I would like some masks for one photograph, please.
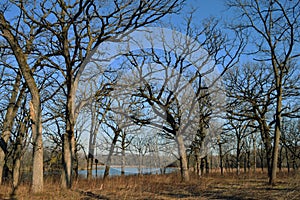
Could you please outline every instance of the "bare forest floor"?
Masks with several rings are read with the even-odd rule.
[[[277,199],[300,200],[300,173],[292,173],[288,174],[282,172],[278,174],[277,184],[274,187],[267,184],[268,180],[266,174],[262,173],[237,175],[228,173],[221,177],[218,173],[212,173],[201,178],[192,177],[191,181],[183,184],[180,180],[180,175],[175,173],[166,175],[149,175],[137,176],[115,177],[108,179],[104,181],[100,179],[95,179],[88,181],[84,179],[79,179],[74,185],[73,190],[64,190],[59,188],[59,178],[47,178],[45,181],[44,192],[40,194],[31,194],[29,190],[29,184],[24,183],[20,185],[15,196],[10,195],[11,191],[9,184],[4,185],[0,187],[0,199],[46,199],[65,200],[69,199],[76,200],[111,199],[121,200],[126,199],[130,200],[135,199],[141,200],[160,199],[165,200],[178,199],[182,200],[211,199],[245,200],[258,199],[262,199],[266,200]]]

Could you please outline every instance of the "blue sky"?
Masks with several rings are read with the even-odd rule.
[[[197,8],[197,19],[198,17],[202,19],[203,19],[207,17],[212,17],[210,16],[219,17],[224,16],[225,4],[226,1],[224,0],[189,0],[189,5]]]
[[[226,11],[226,0],[187,0],[184,7],[180,12],[178,15],[170,15],[162,20],[164,23],[163,27],[168,28],[181,27],[184,23],[185,25],[184,18],[190,15],[189,14],[192,10],[196,10],[193,14],[193,24],[196,25],[196,24],[201,26],[204,21],[205,23],[205,19],[211,17],[219,18],[223,20],[227,19],[231,16],[230,12]]]

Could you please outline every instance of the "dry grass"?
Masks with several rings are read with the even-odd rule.
[[[118,200],[125,199],[141,199],[145,200],[150,199],[159,199],[164,200],[179,199],[183,200],[210,199],[231,199],[235,200],[242,199],[248,200],[253,199],[282,199],[295,200],[300,199],[300,174],[295,174],[279,173],[276,186],[269,186],[267,183],[267,176],[261,173],[253,174],[243,174],[239,176],[232,174],[228,174],[222,177],[219,174],[215,173],[198,179],[194,178],[187,183],[181,183],[179,174],[159,175],[130,176],[122,177],[114,177],[104,181],[100,179],[94,179],[90,181],[83,179],[77,181],[72,190],[63,190],[59,188],[59,179],[55,178],[45,180],[45,189],[43,193],[34,195],[29,192],[29,184],[23,183],[18,189],[14,198],[10,194],[11,190],[9,185],[1,186],[0,193],[0,199],[50,199],[60,199],[65,200],[70,199],[74,200],[103,199],[114,199]]]

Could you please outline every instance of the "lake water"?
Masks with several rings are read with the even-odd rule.
[[[161,172],[160,168],[141,168],[141,173],[144,174],[161,174]],[[137,167],[125,167],[125,175],[134,175],[139,173],[139,168]],[[117,176],[121,175],[121,168],[117,167],[112,167],[111,166],[109,175],[112,176]],[[105,168],[103,167],[98,167],[97,172],[97,176],[102,176],[104,175]],[[79,170],[78,172],[80,176],[86,177],[87,173],[87,170]],[[166,168],[165,171],[165,173],[169,173],[173,172],[177,170],[177,168]],[[96,169],[92,170],[93,177],[95,177],[96,175]]]

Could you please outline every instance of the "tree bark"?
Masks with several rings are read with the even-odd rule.
[[[218,142],[219,150],[219,157],[220,165],[221,175],[223,176],[224,175],[223,168],[223,158],[222,143],[220,142]]]
[[[269,179],[269,184],[274,185],[276,181],[277,167],[278,163],[278,159],[279,147],[281,132],[280,127],[281,129],[281,120],[282,102],[282,91],[281,80],[278,76],[277,79],[277,95],[276,102],[277,100],[276,111],[275,121],[276,119],[275,127],[274,144],[272,156],[272,163],[271,168],[272,170],[271,175]]]
[[[62,175],[61,180],[62,178],[62,188],[66,188],[70,189],[72,186],[72,155],[71,151],[72,147],[71,148],[72,141],[71,143],[72,138],[68,134],[63,134],[62,138],[63,144],[63,163]]]
[[[32,179],[32,183],[31,188],[32,192],[37,193],[44,191],[43,190],[43,147],[42,132],[41,111],[41,106],[39,97],[34,97],[30,103],[30,115],[32,122],[32,128],[33,150],[33,158]]]
[[[87,179],[90,180],[92,179],[92,175],[93,165],[94,158],[93,154],[88,153],[90,154],[88,154],[87,163]]]
[[[68,93],[67,97],[66,114],[65,118],[66,128],[66,132],[63,136],[63,158],[62,162],[63,166],[62,179],[62,188],[72,189],[73,175],[73,169],[75,158],[75,141],[74,130],[76,117],[75,116],[75,95],[77,87],[72,76],[71,72],[68,72],[67,83],[67,93]]]
[[[72,169],[74,173],[74,180],[77,180],[79,175],[78,174],[78,169],[79,165],[78,154],[76,142],[76,140],[74,136],[71,141],[72,143],[72,148],[73,146],[72,152],[74,152],[73,161],[74,165],[73,163],[73,167]]]
[[[262,120],[264,121],[259,121],[261,130],[261,134],[263,141],[266,152],[266,158],[267,164],[268,176],[270,179],[271,175],[272,167],[271,168],[272,156],[272,148],[270,134],[270,130],[268,125],[267,124],[265,119]]]
[[[185,182],[189,181],[190,180],[187,161],[186,149],[185,147],[183,138],[181,134],[177,134],[179,135],[176,135],[176,141],[178,146],[178,150],[180,159],[181,177],[182,181]]]

